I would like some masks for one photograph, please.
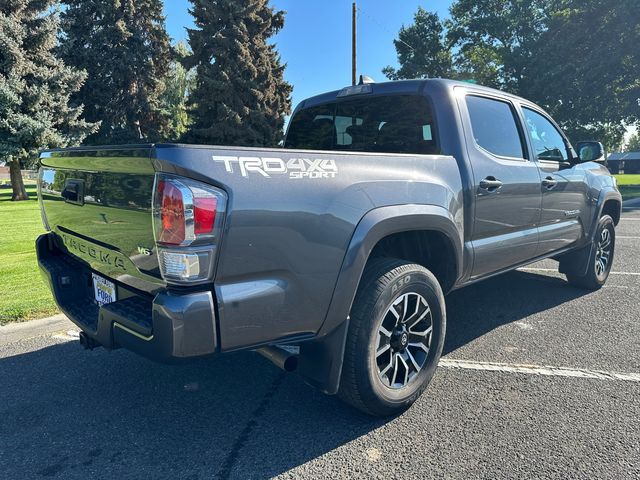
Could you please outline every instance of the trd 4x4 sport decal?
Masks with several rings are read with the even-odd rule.
[[[337,166],[334,160],[330,159],[319,159],[293,158],[286,161],[280,158],[272,157],[248,157],[226,156],[213,156],[213,160],[217,162],[223,162],[227,172],[232,173],[238,172],[244,177],[248,177],[250,173],[257,174],[269,178],[274,175],[286,175],[292,179],[302,179],[307,178],[312,179],[335,178],[338,172]]]

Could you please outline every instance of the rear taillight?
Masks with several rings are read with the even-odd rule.
[[[209,198],[194,198],[194,229],[196,235],[205,234],[209,234],[213,232],[217,210],[217,197],[211,197]]]
[[[163,278],[169,282],[178,283],[190,283],[206,281],[211,279],[216,248],[219,240],[226,203],[226,196],[224,192],[214,187],[188,179],[157,173],[153,202],[153,214],[155,238],[160,268]]]
[[[157,195],[159,199],[159,208],[158,210],[159,220],[156,227],[157,233],[156,240],[158,244],[167,245],[179,245],[185,242],[186,238],[186,224],[184,204],[184,196],[180,188],[176,185],[169,181],[161,180],[157,182]]]

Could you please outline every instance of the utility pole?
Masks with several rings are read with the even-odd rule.
[[[357,9],[356,2],[353,2],[352,7],[352,85],[356,85],[357,67],[356,59],[357,55],[356,34],[356,21]]]

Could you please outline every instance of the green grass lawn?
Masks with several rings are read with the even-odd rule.
[[[31,199],[27,201],[11,202],[12,189],[0,188],[0,325],[15,321],[21,321],[48,316],[58,312],[50,292],[41,276],[37,266],[35,250],[35,239],[43,230],[37,202],[35,185],[28,185],[27,190]]]
[[[58,312],[49,290],[41,276],[37,266],[34,244],[36,237],[43,232],[37,201],[35,185],[27,185],[27,191],[32,199],[21,202],[11,202],[12,190],[6,188],[0,189],[0,326],[15,321],[22,321],[54,314]],[[624,199],[640,198],[640,175],[624,175],[615,175]]]
[[[619,185],[619,189],[623,197],[624,201],[633,199],[640,198],[640,185]]]
[[[617,174],[619,175],[614,175],[617,181],[619,189],[623,197],[623,200],[628,200],[638,198],[640,198],[640,174]]]
[[[619,186],[626,186],[631,185],[640,188],[640,174],[617,174],[619,175],[614,175],[616,178]]]

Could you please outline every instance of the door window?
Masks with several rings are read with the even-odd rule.
[[[537,112],[523,106],[523,111],[529,133],[532,140],[535,153],[538,160],[547,160],[551,161],[564,162],[568,160],[567,147],[563,137],[556,127],[546,118]]]
[[[513,109],[507,102],[468,94],[466,101],[474,137],[476,144],[485,150],[497,156],[521,159],[525,157],[521,136]]]

